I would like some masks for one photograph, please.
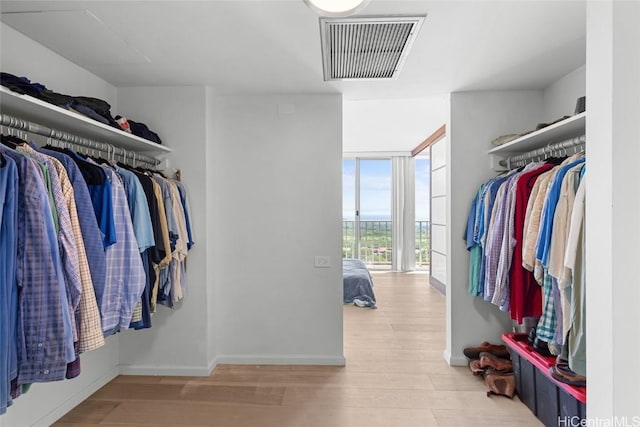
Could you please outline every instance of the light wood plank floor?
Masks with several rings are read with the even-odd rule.
[[[344,343],[347,362],[346,367],[292,366],[253,366],[219,365],[210,377],[171,377],[119,376],[98,391],[54,425],[58,427],[97,426],[174,426],[275,427],[357,427],[500,426],[541,426],[539,422],[517,398],[487,397],[482,379],[472,376],[466,367],[451,368],[443,361],[445,298],[428,286],[426,274],[406,274],[387,272],[374,272],[375,291],[379,306],[377,310],[344,306]]]

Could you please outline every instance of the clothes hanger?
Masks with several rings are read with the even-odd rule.
[[[14,149],[25,144],[27,142],[26,141],[16,136],[12,135],[3,135],[2,134],[1,139],[2,144],[11,148]]]

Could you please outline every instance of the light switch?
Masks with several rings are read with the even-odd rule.
[[[329,267],[331,266],[330,257],[328,256],[315,256],[315,267],[324,268]]]

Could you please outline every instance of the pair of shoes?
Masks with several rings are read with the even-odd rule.
[[[508,350],[505,345],[495,345],[486,341],[479,345],[480,346],[467,347],[463,349],[463,353],[467,358],[472,359],[479,359],[481,352],[487,352],[495,355],[499,357],[510,357],[510,354]]]
[[[480,352],[479,366],[483,368],[491,368],[497,371],[506,372],[512,372],[513,370],[512,364],[511,360],[499,357],[491,353],[485,352]]]
[[[582,375],[576,373],[571,370],[568,365],[569,364],[558,364],[549,368],[549,371],[553,378],[563,383],[579,387],[586,387],[586,377]]]
[[[512,398],[516,392],[516,384],[514,372],[503,372],[492,369],[488,369],[484,374],[485,384],[487,388],[487,396],[496,395],[500,395]]]

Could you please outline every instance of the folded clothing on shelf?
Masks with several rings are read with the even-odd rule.
[[[40,83],[32,82],[27,77],[21,77],[8,73],[2,72],[0,78],[0,84],[14,92],[25,95],[28,95],[64,109],[76,112],[101,123],[129,132],[140,137],[156,143],[161,144],[161,140],[158,134],[149,129],[144,123],[136,122],[130,119],[126,119],[119,116],[113,117],[111,113],[111,107],[109,103],[101,99],[97,98],[82,96],[74,96],[58,93],[47,88]]]
[[[22,94],[24,94],[39,98],[41,92],[47,89],[45,86],[39,83],[32,82],[25,77],[20,77],[13,75],[9,73],[1,72],[0,75],[0,83],[4,86],[13,91]]]
[[[149,129],[144,123],[137,122],[130,119],[126,119],[120,116],[116,116],[116,121],[120,122],[123,119],[125,119],[132,134],[156,143],[161,144],[161,140],[157,134]]]

